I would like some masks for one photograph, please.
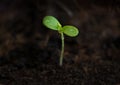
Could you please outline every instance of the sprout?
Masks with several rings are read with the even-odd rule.
[[[74,37],[78,35],[79,33],[78,29],[76,27],[69,25],[63,26],[62,28],[62,25],[60,23],[55,17],[51,16],[45,16],[43,19],[43,23],[47,28],[58,31],[61,35],[62,46],[61,49],[60,62],[59,61],[60,66],[62,66],[64,51],[64,34],[68,35],[66,36]]]

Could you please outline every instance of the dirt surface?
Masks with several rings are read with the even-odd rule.
[[[90,1],[90,0],[85,1],[79,0],[73,0],[69,1],[65,0],[58,1],[54,0],[43,0],[45,1],[37,0],[28,0],[30,1],[24,0],[5,0],[0,2],[0,85],[120,85],[120,9],[119,5],[120,1],[118,0],[111,0],[108,3],[103,0],[98,2],[94,0]],[[45,15],[52,15],[59,19],[62,25],[69,24],[74,25],[79,28],[80,33],[77,37],[73,38],[65,36],[65,50],[64,55],[63,66],[59,67],[59,60],[61,45],[61,40],[59,35],[56,31],[51,31],[42,25],[42,20]]]

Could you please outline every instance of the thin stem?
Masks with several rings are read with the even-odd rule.
[[[62,65],[64,52],[64,35],[65,34],[61,33],[61,38],[62,44],[61,49],[60,62],[59,63],[61,67]]]

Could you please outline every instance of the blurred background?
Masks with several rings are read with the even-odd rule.
[[[69,24],[74,25],[79,28],[80,34],[75,38],[70,38],[66,36],[65,45],[66,43],[66,49],[65,47],[66,52],[65,55],[69,55],[68,52],[69,53],[75,50],[71,55],[77,54],[74,60],[77,62],[78,60],[85,59],[94,59],[96,60],[101,58],[101,57],[109,59],[113,59],[117,60],[120,59],[119,55],[120,49],[120,1],[118,0],[65,0],[1,0],[0,3],[0,56],[3,56],[8,55],[9,52],[14,49],[23,47],[27,44],[32,44],[40,48],[41,49],[43,49],[51,43],[51,48],[56,47],[60,48],[59,44],[61,44],[59,35],[55,32],[51,31],[43,26],[42,21],[43,17],[47,15],[52,15],[59,19],[59,20],[62,24],[63,25]]]

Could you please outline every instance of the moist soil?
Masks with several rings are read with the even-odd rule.
[[[47,0],[43,1],[39,0],[34,1],[32,0],[27,1],[23,0],[19,0],[17,1],[13,0],[9,1],[10,0],[5,0],[0,3],[0,25],[1,23],[0,30],[0,85],[120,85],[120,18],[120,14],[119,1],[112,1],[108,2],[100,1],[99,2],[86,0],[88,2],[81,1],[83,0],[78,1],[72,0],[68,2],[64,0],[59,1],[51,0],[52,1]],[[51,31],[42,25],[42,20],[45,15],[52,15],[56,17],[60,20],[63,25],[68,24],[75,25],[79,30],[79,34],[76,38],[65,36],[65,49],[64,54],[63,65],[59,67],[59,60],[61,49],[61,39],[59,33],[55,32],[56,31]]]

